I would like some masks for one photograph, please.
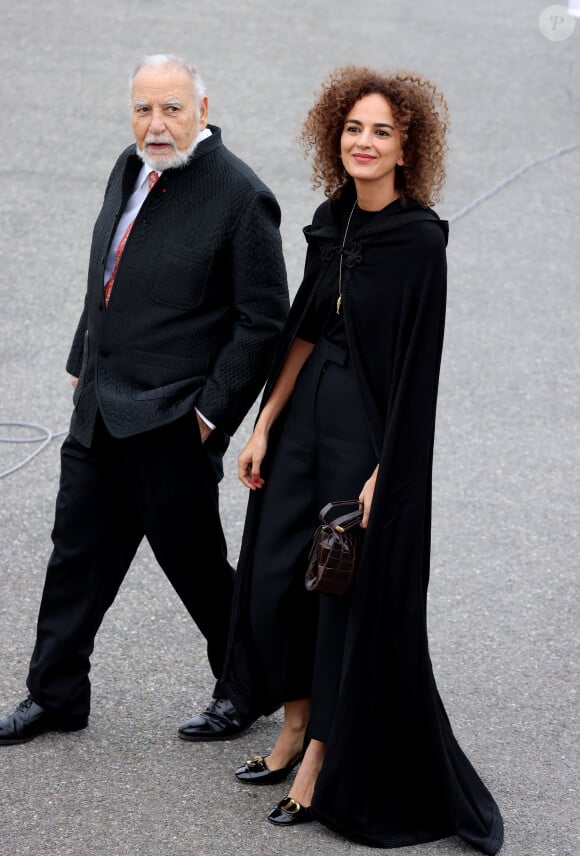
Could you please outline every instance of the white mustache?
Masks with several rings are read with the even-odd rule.
[[[152,143],[163,144],[171,145],[174,149],[176,148],[174,140],[170,136],[169,138],[160,136],[153,136],[145,138],[145,146]]]

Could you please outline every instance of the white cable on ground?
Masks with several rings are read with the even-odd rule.
[[[502,189],[512,183],[527,171],[537,166],[580,148],[580,141],[560,148],[554,151],[521,166],[489,190],[469,203],[457,212],[449,217],[448,222],[452,223],[456,221],[472,210],[484,201],[490,198]]]
[[[531,169],[580,148],[580,141],[560,148],[525,164],[519,167],[489,190],[476,198],[448,218],[449,224],[453,223],[496,194],[501,190],[515,181],[525,173]],[[44,426],[28,422],[0,421],[0,427],[19,427],[35,429],[42,433],[41,437],[25,438],[13,438],[0,436],[0,442],[7,443],[37,443],[41,444],[31,454],[12,467],[0,473],[0,479],[12,474],[22,468],[37,456],[54,439],[65,435],[68,431],[53,432]]]
[[[25,438],[17,438],[0,436],[0,442],[7,443],[39,443],[40,445],[30,454],[17,464],[10,468],[0,473],[0,478],[3,478],[15,472],[23,467],[39,454],[50,443],[52,439],[65,435],[67,431],[62,431],[54,433],[49,429],[44,426],[35,423],[25,422],[8,421],[4,422],[0,422],[0,427],[20,427],[24,428],[35,429],[43,434],[39,437]]]

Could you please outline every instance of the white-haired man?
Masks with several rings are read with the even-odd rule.
[[[0,718],[0,744],[21,743],[49,730],[77,731],[87,725],[90,706],[89,670],[95,635],[122,582],[141,540],[146,536],[161,567],[205,637],[211,670],[218,678],[225,657],[233,582],[217,505],[222,453],[264,384],[276,340],[288,310],[288,293],[279,231],[280,211],[273,195],[257,176],[222,145],[220,128],[208,125],[208,100],[198,71],[176,56],[157,55],[142,59],[131,78],[131,119],[135,142],[121,154],[111,174],[93,234],[85,302],[67,364],[75,390],[70,432],[63,445],[52,549],[39,613],[37,635],[27,680],[29,695],[12,714]],[[228,699],[214,699],[206,712],[207,727],[180,736],[193,739],[219,739],[242,733],[254,720],[242,719]]]

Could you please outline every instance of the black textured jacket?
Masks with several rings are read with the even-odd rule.
[[[80,378],[74,396],[75,408],[71,423],[71,434],[86,447],[91,443],[97,409],[113,437],[125,437],[146,431],[182,417],[195,406],[222,431],[231,435],[247,413],[265,380],[273,347],[288,312],[288,292],[279,231],[280,211],[274,196],[251,169],[222,145],[220,128],[210,126],[213,135],[199,144],[190,162],[183,168],[165,171],[142,205],[122,255],[108,309],[104,309],[103,292],[105,256],[142,164],[133,145],[123,152],[112,171],[94,230],[90,256],[86,300],[67,363],[67,371]]]

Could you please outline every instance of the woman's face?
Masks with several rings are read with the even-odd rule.
[[[395,177],[395,167],[404,163],[399,131],[395,127],[391,107],[387,99],[381,94],[371,93],[357,101],[347,115],[341,137],[341,159],[345,169],[356,182],[371,182],[384,185],[384,189],[394,191]]]

